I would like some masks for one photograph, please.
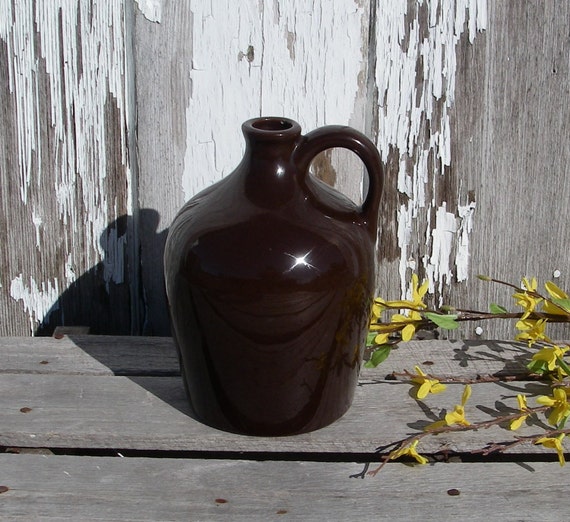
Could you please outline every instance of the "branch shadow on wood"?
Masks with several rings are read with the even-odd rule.
[[[514,377],[528,375],[527,365],[530,361],[534,352],[525,344],[511,341],[471,341],[467,340],[462,342],[462,347],[453,349],[454,354],[453,359],[458,362],[460,367],[467,368],[470,363],[478,361],[484,362],[495,365],[504,365],[501,369],[493,373],[492,376],[497,377]]]

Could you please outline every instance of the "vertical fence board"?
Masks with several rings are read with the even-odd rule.
[[[120,0],[101,3],[56,1],[2,0],[0,6],[0,96],[3,118],[0,134],[1,208],[0,233],[0,335],[11,335],[47,331],[56,324],[83,324],[97,331],[131,332],[129,268],[126,250],[130,227],[130,172],[127,146],[129,126],[125,32],[126,12]]]
[[[389,173],[381,211],[378,292],[391,299],[407,295],[412,272],[429,279],[431,302],[485,309],[489,302],[509,303],[509,292],[475,280],[477,272],[508,279],[534,275],[568,286],[570,263],[566,254],[569,186],[564,173],[570,158],[569,125],[569,4],[563,0],[490,2],[479,0],[319,2],[256,0],[241,2],[192,0],[41,2],[0,0],[0,103],[5,119],[0,131],[1,205],[0,238],[7,247],[0,250],[0,334],[26,334],[46,316],[59,323],[64,319],[54,305],[59,294],[82,311],[78,320],[89,312],[116,333],[169,334],[162,275],[162,251],[169,224],[184,201],[232,171],[244,151],[240,123],[261,114],[297,118],[305,131],[327,124],[347,124],[366,132],[377,143]],[[313,164],[314,173],[358,201],[365,185],[358,160],[341,152],[324,153]],[[488,325],[483,337],[512,336],[511,326]],[[137,127],[136,146],[128,140],[134,114],[128,97],[136,96]],[[145,307],[145,326],[138,328],[136,302]],[[133,31],[133,62],[129,64],[129,31]],[[134,66],[136,83],[129,85],[130,65]],[[474,337],[474,326],[457,335]],[[140,267],[142,293],[136,283]],[[130,26],[129,9],[136,13]]]
[[[250,0],[238,3],[220,0],[215,2],[160,2],[160,13],[150,12],[141,1],[137,5],[135,46],[139,129],[140,178],[139,205],[153,226],[141,224],[141,255],[143,281],[146,293],[146,333],[168,333],[162,276],[162,248],[167,227],[184,201],[232,171],[241,159],[244,145],[240,127],[244,120],[262,115],[286,116],[297,119],[305,132],[325,124],[351,124],[363,130],[365,126],[366,49],[369,7],[348,2],[316,3],[312,8],[304,1],[280,2]],[[316,174],[339,187],[357,200],[361,190],[361,166],[350,157],[322,155],[315,168]],[[335,167],[335,163],[345,162],[354,165],[344,179],[335,175],[347,169]]]
[[[430,281],[430,291],[437,305],[447,296],[446,291],[452,282],[467,279],[469,238],[475,206],[470,200],[468,190],[451,166],[452,151],[451,112],[454,105],[457,67],[456,48],[464,33],[475,46],[480,32],[486,28],[485,0],[434,0],[430,2],[391,2],[391,9],[378,9],[376,17],[375,84],[377,91],[377,140],[379,149],[388,166],[389,175],[381,218],[381,239],[379,255],[382,266],[379,283],[380,292],[393,298],[406,297],[411,273],[415,272]]]
[[[570,104],[570,61],[570,3],[561,0],[518,2],[489,2],[489,25],[482,46],[470,46],[463,40],[458,57],[458,81],[453,131],[453,168],[476,202],[477,207],[471,240],[471,274],[481,273],[518,284],[521,277],[537,276],[540,283],[539,291],[544,292],[543,283],[550,279],[566,290],[570,285],[570,259],[568,254],[570,211],[570,185],[567,174],[570,157]],[[511,290],[474,280],[453,290],[454,299],[464,306],[475,303],[482,307],[493,301],[512,308]],[[483,326],[482,336],[508,338],[514,335],[513,323],[501,322]],[[551,336],[567,335],[560,329],[551,331]],[[472,326],[463,334],[472,338],[475,333]]]

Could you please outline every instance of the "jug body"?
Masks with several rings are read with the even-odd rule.
[[[328,425],[348,411],[356,386],[366,337],[375,278],[376,217],[381,185],[381,164],[368,143],[365,151],[356,150],[366,163],[371,180],[369,193],[362,208],[306,173],[314,154],[330,146],[347,146],[347,131],[362,141],[362,135],[343,127],[326,127],[302,137],[297,123],[283,118],[260,118],[243,123],[247,145],[243,160],[231,175],[194,197],[181,209],[170,229],[165,251],[165,277],[175,343],[180,357],[181,370],[193,414],[204,423],[231,432],[269,436],[302,433]]]

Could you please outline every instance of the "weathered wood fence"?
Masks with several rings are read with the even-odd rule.
[[[0,335],[28,335],[61,324],[90,326],[93,333],[168,335],[169,330],[162,276],[162,249],[169,224],[183,201],[233,170],[242,153],[241,121],[260,115],[282,115],[298,120],[305,132],[326,124],[348,124],[368,134],[377,144],[388,169],[380,223],[378,284],[381,295],[395,299],[406,293],[412,271],[430,280],[433,302],[485,309],[490,301],[509,304],[509,292],[478,281],[474,276],[483,273],[517,282],[521,276],[532,275],[568,287],[570,272],[568,250],[570,135],[570,4],[565,0],[246,0],[238,2],[227,0],[0,0],[0,286]],[[315,161],[314,172],[356,200],[360,198],[362,170],[350,153],[328,152]],[[484,325],[481,338],[511,336],[507,325]],[[460,332],[464,338],[477,335],[471,326]]]

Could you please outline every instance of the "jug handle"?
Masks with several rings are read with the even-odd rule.
[[[337,125],[331,125],[322,127],[308,133],[302,137],[295,149],[293,159],[302,174],[307,176],[309,165],[316,155],[325,150],[332,148],[345,148],[355,153],[365,165],[369,180],[368,192],[360,208],[360,213],[370,234],[375,236],[377,232],[377,224],[380,201],[383,189],[384,173],[380,156],[377,149],[370,139],[360,132],[350,127]]]

